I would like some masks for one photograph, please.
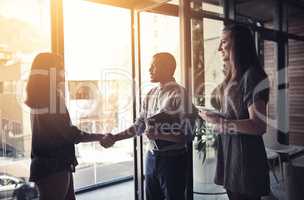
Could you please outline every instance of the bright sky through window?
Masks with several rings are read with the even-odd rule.
[[[104,70],[111,69],[125,69],[129,64],[131,55],[130,48],[131,33],[130,26],[130,11],[125,9],[119,8],[83,1],[68,1],[64,1],[65,55],[65,62],[67,74],[67,78],[70,80],[98,80],[103,79],[102,74]]]

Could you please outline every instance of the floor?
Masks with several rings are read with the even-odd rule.
[[[133,181],[129,181],[127,182],[118,184],[113,186],[107,187],[89,192],[84,193],[76,195],[77,200],[133,200],[134,198],[134,183]]]
[[[127,182],[118,184],[114,186],[104,188],[93,191],[80,194],[77,195],[77,200],[133,200],[134,198],[134,185],[133,181],[129,181]],[[271,187],[273,195],[272,196],[264,197],[263,200],[287,200],[285,192],[281,179],[279,183],[276,183],[275,179],[274,179],[272,174],[270,175],[271,179]],[[228,200],[227,196],[225,195],[198,195],[194,194],[194,200]]]
[[[193,191],[198,192],[205,193],[204,195],[198,194],[194,194],[194,200],[228,200],[227,194],[221,194],[226,191],[221,187],[216,186],[213,182],[213,174],[215,174],[215,151],[208,151],[204,164],[202,165],[202,161],[200,157],[194,154],[194,159],[193,163],[194,167],[194,178]],[[76,195],[78,200],[134,200],[134,184],[133,180],[128,182],[122,183],[109,187],[102,188],[97,190]],[[262,198],[265,200],[288,200],[287,195],[285,183],[282,178],[278,165],[278,161],[274,163],[269,166],[275,166],[274,171],[279,180],[276,181],[272,172],[270,172],[271,186],[271,195]],[[102,174],[111,174],[118,168],[113,166],[110,171],[100,170]],[[129,166],[125,166],[122,171],[126,171],[128,169],[133,169]],[[215,192],[220,193],[216,195],[206,195],[206,193],[210,193],[214,193]],[[118,167],[119,171],[121,171],[121,167],[122,166]],[[131,172],[128,173],[131,174]]]
[[[134,200],[134,182],[132,181],[121,183],[116,185],[99,189],[93,191],[80,194],[77,195],[77,200]],[[272,172],[270,172],[271,189],[271,193],[268,197],[263,197],[263,200],[288,200],[287,195],[286,185],[288,178],[286,178],[286,169],[285,172],[285,179],[283,182],[280,169],[277,165],[274,170],[278,180],[277,182]],[[222,192],[222,188],[219,188],[212,184],[204,185],[197,184],[197,179],[194,184],[194,191],[215,192],[213,191]],[[228,200],[227,194],[213,195],[202,195],[194,194],[194,200]],[[195,175],[198,176],[198,174]]]

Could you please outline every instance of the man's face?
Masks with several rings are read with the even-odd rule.
[[[229,63],[231,61],[232,49],[232,44],[231,33],[227,31],[224,31],[222,34],[219,47],[218,46],[218,50],[221,54],[222,60],[224,63]]]
[[[163,79],[163,75],[165,74],[163,74],[161,65],[158,60],[159,59],[153,58],[152,61],[149,71],[150,73],[150,81],[153,82],[161,82]]]

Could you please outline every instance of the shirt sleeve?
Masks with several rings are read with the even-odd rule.
[[[143,134],[146,128],[146,123],[145,123],[147,112],[147,105],[148,97],[146,96],[143,101],[142,104],[142,108],[140,114],[139,112],[139,117],[138,117],[133,125],[133,127],[135,130],[137,136],[139,136]]]
[[[185,89],[181,87],[176,87],[172,92],[170,96],[171,108],[174,112],[174,109],[180,116],[181,129],[181,133],[185,135],[186,137],[187,143],[191,143],[194,137],[195,123],[196,120],[198,116],[198,111],[194,105],[190,102],[187,101],[187,94]],[[191,103],[191,108],[188,108],[191,110],[186,110],[186,103]]]
[[[248,107],[259,100],[262,100],[267,104],[269,97],[269,82],[267,77],[261,77],[261,75],[251,69],[248,72],[244,77],[243,88],[243,100],[244,104]]]

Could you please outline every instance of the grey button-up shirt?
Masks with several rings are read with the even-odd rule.
[[[180,117],[181,134],[190,135],[190,136],[186,138],[191,138],[191,134],[187,133],[186,129],[184,128],[186,108],[186,96],[187,96],[185,88],[178,84],[173,80],[162,86],[158,86],[151,89],[147,94],[143,100],[141,112],[139,116],[134,125],[137,135],[142,135],[148,126],[147,121],[150,117],[160,113],[164,112],[170,115],[176,115]],[[176,143],[168,146],[164,148],[159,149],[154,140],[149,140],[149,146],[150,150],[154,150],[163,151],[185,148],[185,144]]]

